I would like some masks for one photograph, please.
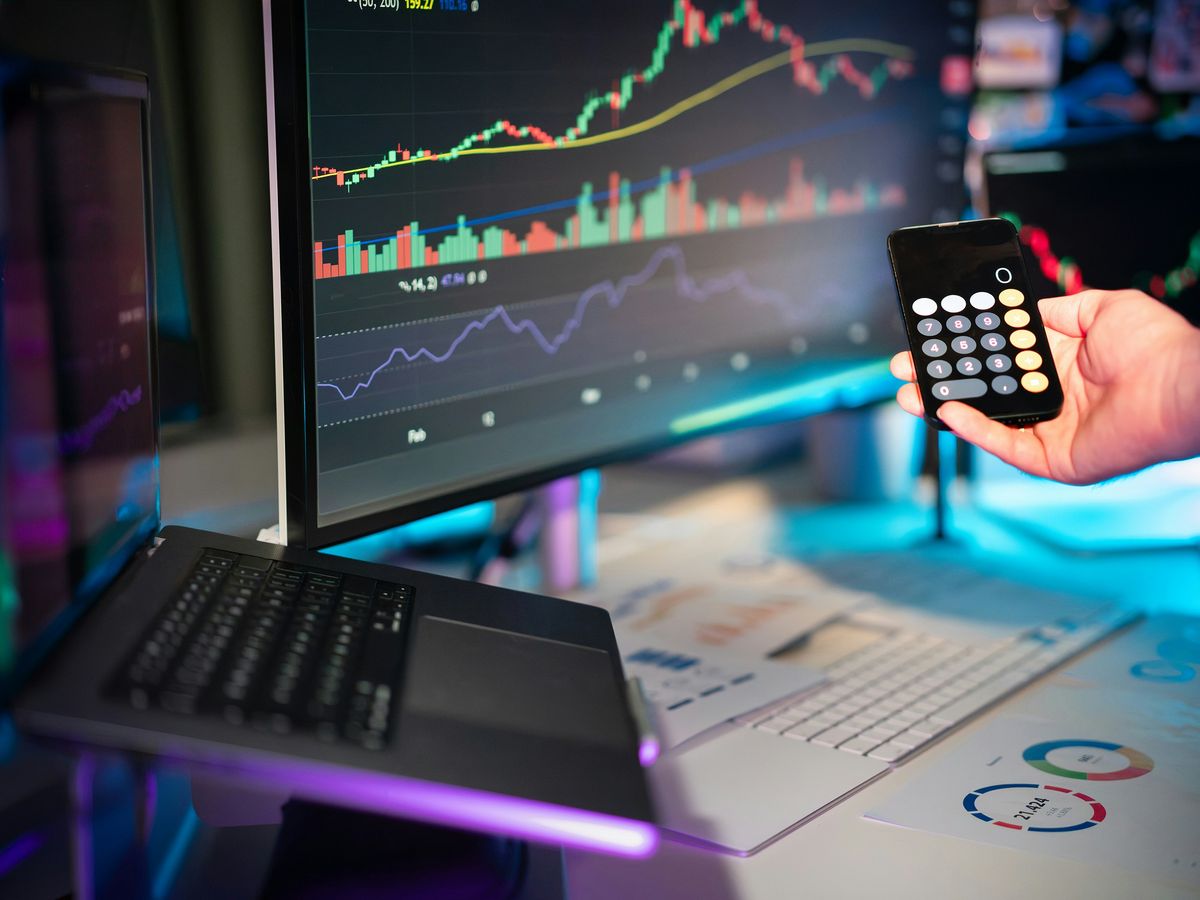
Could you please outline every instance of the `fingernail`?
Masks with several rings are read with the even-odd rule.
[[[956,427],[956,420],[961,414],[958,408],[953,405],[944,405],[938,408],[937,414],[938,418],[951,427],[952,429]]]

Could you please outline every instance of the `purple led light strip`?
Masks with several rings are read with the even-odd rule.
[[[253,783],[274,783],[292,788],[297,795],[341,806],[383,813],[454,827],[631,857],[647,857],[655,852],[659,839],[657,828],[650,823],[559,805],[462,787],[358,770],[304,764],[284,759],[215,765],[226,774],[247,779]]]
[[[317,387],[335,390],[343,401],[352,399],[363,389],[369,388],[378,374],[390,366],[398,356],[411,363],[423,357],[436,364],[449,360],[471,333],[483,330],[497,320],[513,335],[528,333],[546,354],[554,355],[582,325],[584,315],[591,301],[597,297],[605,297],[610,308],[618,308],[630,289],[644,285],[654,278],[663,265],[669,262],[674,268],[676,290],[681,297],[698,302],[704,302],[714,295],[735,291],[751,302],[768,304],[777,308],[786,320],[793,312],[789,298],[780,292],[754,287],[744,270],[735,270],[725,275],[698,283],[688,274],[683,250],[677,245],[668,245],[658,249],[640,272],[624,277],[615,282],[608,280],[592,285],[579,296],[573,313],[555,337],[549,338],[532,319],[514,320],[504,306],[498,305],[486,315],[469,323],[441,354],[424,347],[411,352],[402,347],[393,348],[387,358],[349,392],[332,383],[318,383]]]
[[[0,850],[0,879],[4,878],[22,862],[36,852],[46,842],[46,835],[40,831],[31,831],[20,836]]]

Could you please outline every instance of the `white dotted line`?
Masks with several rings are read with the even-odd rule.
[[[446,315],[426,318],[322,335],[317,335],[317,340],[375,332],[403,327],[448,321],[469,317],[476,317],[491,311],[494,307],[488,309],[468,311]],[[559,303],[563,302],[563,296],[506,304],[500,304],[510,311],[531,307]]]
[[[331,427],[379,418],[405,412],[432,407],[478,396],[511,392],[537,384],[556,381],[564,377],[573,377],[608,370],[619,366],[609,365],[579,369],[528,380],[512,385],[480,389],[434,400],[384,411],[318,425],[319,430]]]

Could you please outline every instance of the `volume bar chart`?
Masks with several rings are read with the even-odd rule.
[[[466,216],[458,216],[457,227],[433,246],[418,221],[413,221],[386,239],[357,242],[353,228],[345,230],[335,247],[327,248],[323,242],[314,243],[314,276],[321,279],[602,246],[847,215],[903,206],[906,192],[900,184],[877,185],[863,178],[848,188],[829,188],[822,179],[805,180],[803,161],[795,157],[790,160],[787,188],[782,196],[771,200],[745,190],[735,200],[716,198],[703,202],[697,199],[697,183],[688,170],[662,169],[656,186],[646,190],[635,200],[632,184],[614,171],[609,177],[607,190],[595,192],[592,183],[585,183],[563,228],[556,232],[544,220],[534,219],[523,236],[500,226],[488,226],[479,231],[466,224]]]

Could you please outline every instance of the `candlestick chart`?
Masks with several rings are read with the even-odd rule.
[[[599,4],[443,0],[408,10],[309,0],[307,14],[311,237],[318,455],[330,508],[348,508],[380,493],[383,478],[400,493],[410,487],[394,465],[398,456],[429,461],[420,483],[469,481],[484,471],[474,442],[487,441],[500,459],[544,451],[549,459],[589,452],[602,430],[615,447],[661,430],[667,416],[736,396],[807,361],[872,357],[898,339],[883,241],[899,225],[958,216],[964,103],[939,80],[947,60],[970,52],[962,4],[932,3],[937,29],[920,28],[904,9],[878,2],[837,7],[793,0],[653,0]]]

